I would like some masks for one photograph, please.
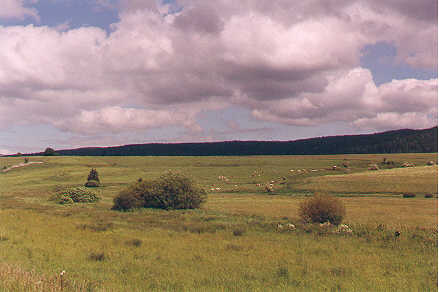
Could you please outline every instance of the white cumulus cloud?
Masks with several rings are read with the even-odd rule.
[[[376,87],[369,70],[359,67],[363,47],[380,42],[386,42],[396,47],[398,61],[414,67],[437,68],[437,11],[437,3],[422,0],[414,9],[411,1],[395,2],[395,9],[381,1],[246,1],[239,5],[234,1],[223,0],[213,2],[185,0],[177,3],[177,7],[167,7],[168,12],[181,6],[181,11],[169,15],[157,1],[120,1],[120,21],[112,25],[110,33],[95,27],[70,29],[66,25],[61,29],[42,26],[0,26],[0,127],[7,127],[13,124],[40,123],[52,125],[64,131],[93,135],[100,131],[118,132],[169,126],[181,126],[190,131],[201,131],[201,125],[197,125],[197,115],[206,110],[213,110],[237,105],[249,109],[257,119],[292,125],[316,125],[340,121],[362,128],[386,129],[396,127],[398,119],[404,127],[425,127],[437,124],[437,80],[396,80]],[[0,17],[38,17],[37,12],[24,6],[22,1],[5,0],[9,8],[0,10]]]

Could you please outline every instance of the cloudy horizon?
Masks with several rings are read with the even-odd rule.
[[[3,0],[0,14],[0,153],[39,152],[48,146],[57,149],[156,142],[201,142],[231,140],[293,140],[310,137],[379,132],[404,128],[422,129],[437,126],[437,42],[438,30],[437,1],[377,0],[297,1],[279,0],[270,2],[257,0],[236,2],[228,0],[213,1],[189,0]]]

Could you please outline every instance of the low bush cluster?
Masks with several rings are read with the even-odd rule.
[[[83,187],[73,187],[58,192],[50,199],[60,204],[83,203],[90,203],[99,201],[101,199],[96,194]]]
[[[299,210],[299,215],[302,220],[306,223],[323,223],[328,222],[335,225],[339,225],[346,213],[345,208],[342,202],[337,198],[333,196],[319,194],[315,194],[315,195],[301,203]]]
[[[135,208],[157,208],[169,210],[170,209],[192,209],[199,208],[202,203],[206,200],[207,195],[205,191],[189,178],[177,173],[168,173],[155,180],[148,181],[144,180],[139,180],[134,184],[122,191],[114,199],[114,205],[112,209],[117,210],[127,210]]]

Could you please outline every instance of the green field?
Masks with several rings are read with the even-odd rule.
[[[0,173],[0,291],[437,291],[438,258],[437,239],[437,193],[438,165],[427,166],[427,161],[437,162],[437,154],[388,154],[378,155],[208,157],[30,157],[30,162],[42,162]],[[208,199],[201,209],[172,211],[147,209],[125,212],[111,210],[113,197],[139,178],[154,179],[168,171],[180,172],[191,177],[208,191]],[[302,225],[298,216],[299,203],[317,191],[337,195],[345,204],[347,213],[344,222],[353,228],[353,235],[333,234],[315,226]],[[60,205],[48,200],[58,190],[66,187],[83,185],[91,168],[97,168],[103,186],[94,190],[103,198],[99,203],[90,204]],[[23,162],[23,157],[0,158],[0,169]],[[278,223],[294,223],[298,228],[294,231],[278,230]],[[414,193],[416,198],[402,198],[402,193]],[[273,192],[267,193],[264,186],[273,183]],[[377,164],[381,170],[368,170],[370,164]],[[414,163],[415,167],[399,167],[405,162]],[[423,198],[426,193],[433,194],[434,198]],[[393,164],[382,164],[384,158]],[[62,282],[59,274],[65,270]],[[396,239],[394,231],[402,234]]]

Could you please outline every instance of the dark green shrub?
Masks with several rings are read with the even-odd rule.
[[[131,245],[136,247],[140,247],[142,244],[142,240],[138,239],[131,239],[133,240],[126,241],[127,246],[128,245]]]
[[[412,193],[404,193],[403,196],[403,198],[412,198],[416,197],[416,195]]]
[[[206,192],[198,186],[190,179],[180,174],[172,173],[168,173],[153,181],[139,181],[121,192],[114,199],[114,205],[112,209],[119,210],[125,210],[143,207],[147,208],[176,209],[190,209],[199,208],[202,203],[206,200]]]
[[[424,197],[427,198],[433,198],[433,194],[425,194]]]
[[[140,181],[130,186],[126,189],[121,191],[118,196],[113,199],[114,204],[112,208],[114,210],[119,210],[124,211],[132,209],[145,207],[146,203],[145,202],[145,196],[149,196],[153,189],[152,182]]]
[[[330,222],[331,224],[338,225],[342,222],[342,220],[345,215],[345,208],[342,202],[336,197],[327,195],[315,194],[315,195],[301,203],[299,210],[299,215],[305,223],[321,223]]]
[[[99,222],[95,222],[97,223],[89,224],[81,224],[77,226],[78,229],[85,230],[90,230],[96,232],[101,232],[105,231],[110,230],[114,227],[114,224],[110,222],[111,223]]]
[[[84,186],[87,187],[99,187],[100,185],[101,184],[97,181],[93,180],[90,180],[86,182]]]
[[[289,271],[288,266],[285,266],[283,265],[278,267],[276,273],[279,278],[289,279],[290,274]]]
[[[180,174],[172,173],[167,173],[154,182],[153,187],[153,191],[147,196],[145,196],[145,207],[169,209],[190,209],[199,208],[206,198],[206,192],[200,187],[195,184],[191,179]]]
[[[236,236],[240,236],[245,235],[243,234],[247,231],[243,228],[237,228],[233,230],[233,235]]]
[[[50,199],[60,204],[81,203],[90,203],[99,201],[100,199],[96,194],[90,191],[83,187],[74,187],[63,190],[62,190],[57,193],[53,196]]]

